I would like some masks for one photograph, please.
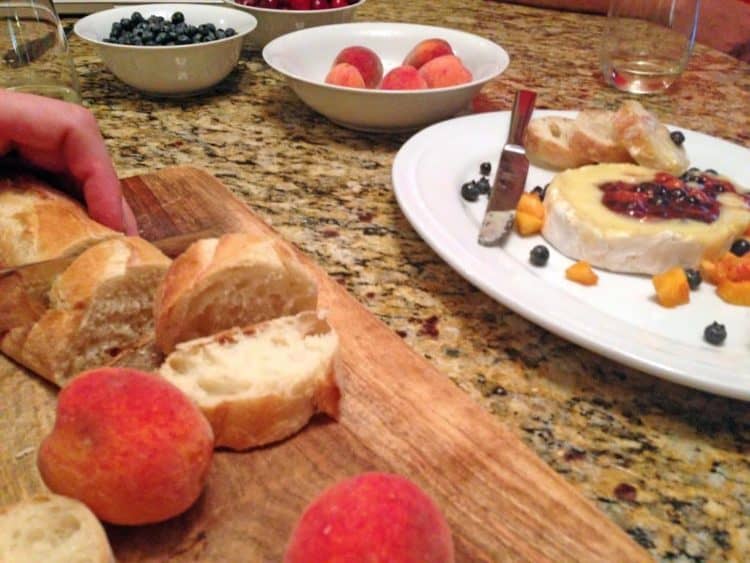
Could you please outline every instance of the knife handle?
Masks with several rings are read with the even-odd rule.
[[[508,144],[512,144],[522,146],[525,130],[530,120],[535,104],[536,92],[528,90],[518,90],[515,95],[513,107],[511,115],[511,122],[508,137]]]

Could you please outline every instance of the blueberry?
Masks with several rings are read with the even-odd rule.
[[[480,192],[476,182],[471,181],[463,184],[461,188],[461,195],[463,199],[470,202],[474,202],[479,198]]]
[[[546,185],[545,187],[539,186],[535,186],[531,191],[532,194],[535,194],[543,201],[546,194]]]
[[[480,174],[484,176],[489,176],[491,172],[491,164],[488,162],[482,162],[480,165]]]
[[[684,271],[687,278],[688,283],[691,290],[697,290],[700,285],[702,281],[702,277],[699,271],[692,268],[685,268]]]
[[[684,143],[685,139],[685,138],[684,134],[680,131],[674,131],[670,133],[670,135],[671,139],[675,145],[680,146]]]
[[[537,245],[531,249],[529,257],[529,261],[536,266],[545,266],[549,258],[549,252],[548,248],[544,245]]]
[[[491,187],[489,181],[487,177],[482,177],[475,182],[479,190],[479,194],[486,195],[490,193]]]
[[[183,13],[178,11],[179,12],[174,12],[171,17],[171,21],[172,23],[177,24],[181,23],[185,21],[185,18]]]
[[[738,257],[742,257],[750,251],[750,240],[743,238],[734,241],[730,248],[730,252]]]
[[[718,172],[714,169],[709,168],[704,171],[707,174],[716,175],[714,176],[718,175]]]
[[[182,35],[178,35],[176,39],[176,43],[179,45],[186,45],[191,43],[191,38],[184,34],[180,34]]]
[[[230,37],[234,35],[236,35],[236,31],[232,28],[230,27],[225,29],[225,33],[226,37]]]
[[[131,18],[130,19],[136,24],[144,21],[144,17],[143,16],[140,12],[136,11],[131,14]]]
[[[726,338],[727,334],[725,326],[715,321],[709,325],[705,327],[704,332],[704,336],[705,340],[711,344],[715,345],[719,345],[723,343]]]

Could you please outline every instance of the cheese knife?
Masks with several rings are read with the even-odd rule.
[[[512,227],[514,220],[515,208],[524,190],[529,164],[523,144],[524,133],[533,112],[536,96],[535,92],[527,90],[520,90],[516,92],[513,105],[507,141],[503,147],[489,199],[477,241],[484,246],[492,246],[501,242]]]

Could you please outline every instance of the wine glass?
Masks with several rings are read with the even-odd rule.
[[[37,94],[77,103],[81,102],[78,78],[68,48],[67,40],[52,0],[0,0],[0,87],[17,91]]]

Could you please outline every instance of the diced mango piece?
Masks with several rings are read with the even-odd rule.
[[[652,282],[656,291],[658,301],[662,306],[670,308],[685,304],[690,301],[690,290],[686,274],[682,267],[676,266],[660,274],[652,276]]]
[[[701,272],[709,282],[718,285],[727,280],[736,282],[745,281],[750,281],[750,252],[741,257],[739,257],[729,252],[714,262],[703,261],[701,264]]]
[[[750,281],[738,281],[724,280],[719,283],[716,291],[720,298],[729,303],[735,305],[750,306]]]
[[[565,273],[567,279],[574,281],[583,285],[595,285],[598,281],[598,276],[593,270],[588,262],[584,261],[579,261],[566,269]]]
[[[515,217],[515,225],[518,233],[523,236],[527,236],[538,233],[542,230],[543,223],[542,219],[523,211],[517,211]]]
[[[538,218],[543,222],[545,215],[545,211],[541,199],[537,194],[527,192],[522,194],[517,205],[516,210],[518,212],[523,212]]]

